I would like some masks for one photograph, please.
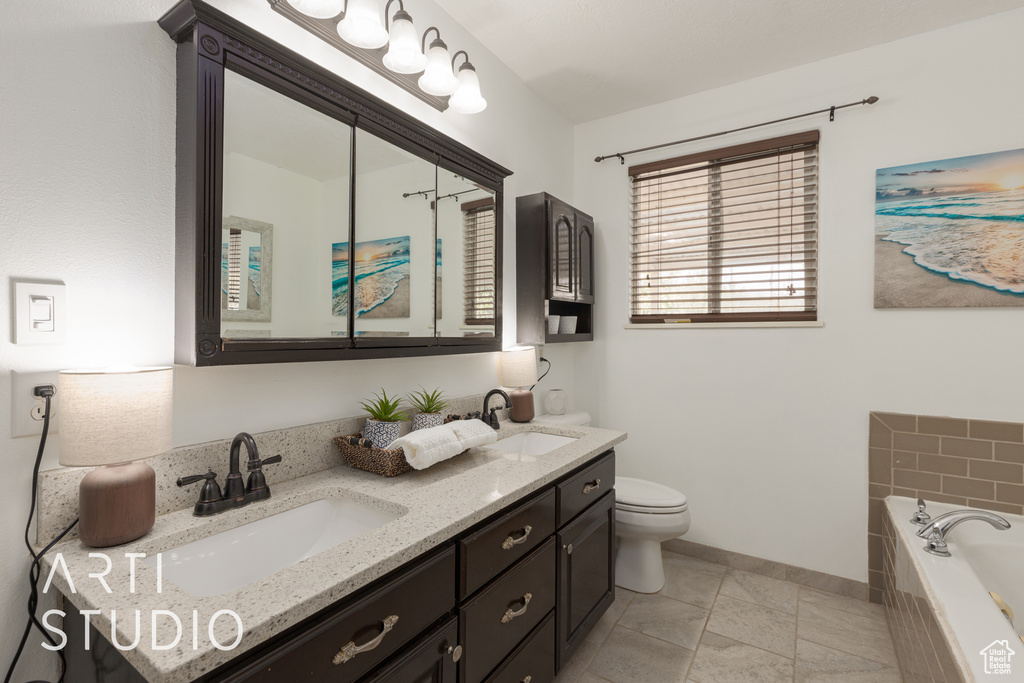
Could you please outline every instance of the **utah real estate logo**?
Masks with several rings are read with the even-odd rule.
[[[1011,649],[1007,640],[998,640],[993,642],[979,653],[984,657],[984,674],[1007,675],[1011,674],[1011,659],[1015,652]]]

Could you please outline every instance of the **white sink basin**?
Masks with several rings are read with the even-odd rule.
[[[401,516],[346,498],[331,498],[320,500],[162,552],[163,576],[189,594],[198,597],[214,596],[232,591],[381,526]],[[156,554],[151,554],[144,561],[155,569],[157,562]]]
[[[483,447],[485,448],[523,455],[542,455],[560,447],[571,443],[577,440],[576,438],[537,432],[522,432],[502,439]]]

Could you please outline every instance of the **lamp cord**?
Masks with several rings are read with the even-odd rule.
[[[41,564],[43,556],[72,530],[78,522],[77,518],[37,554],[32,547],[29,536],[36,505],[39,472],[48,432],[53,391],[52,387],[37,388],[37,395],[44,399],[45,405],[42,432],[33,471],[30,509],[24,536],[25,544],[32,559],[29,571],[30,590],[28,602],[28,621],[13,659],[3,682],[10,683],[16,666],[22,654],[32,627],[35,626],[50,644],[56,648],[56,642],[35,615],[38,604],[38,583],[41,573]],[[58,683],[63,683],[67,666],[63,649],[57,651],[61,664]],[[44,681],[34,680],[30,683],[47,683]]]
[[[547,368],[543,374],[538,378],[536,383],[529,388],[531,392],[538,383],[550,372],[552,366],[550,361],[544,357],[540,357],[539,360],[547,363]]]

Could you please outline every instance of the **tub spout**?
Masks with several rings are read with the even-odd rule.
[[[946,543],[946,538],[953,528],[965,521],[972,520],[984,520],[997,529],[1006,530],[1010,528],[1010,524],[1002,517],[993,513],[981,510],[968,509],[950,512],[937,517],[918,531],[917,536],[928,539],[924,548],[927,552],[944,557],[951,556]]]

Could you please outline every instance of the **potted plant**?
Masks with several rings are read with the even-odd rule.
[[[390,399],[382,387],[380,394],[375,394],[375,400],[362,402],[362,406],[370,416],[365,422],[363,429],[363,437],[369,439],[374,447],[381,448],[386,448],[399,437],[401,421],[410,421],[405,412],[398,410],[401,399]]]
[[[442,412],[450,405],[439,388],[429,392],[421,386],[420,391],[411,392],[407,398],[408,402],[420,412],[412,416],[412,430],[416,430],[443,425],[444,419]]]

